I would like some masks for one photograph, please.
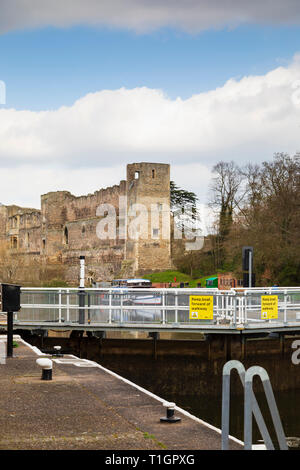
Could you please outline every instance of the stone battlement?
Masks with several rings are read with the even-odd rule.
[[[91,194],[76,197],[68,191],[49,192],[41,196],[41,209],[24,208],[13,205],[0,207],[0,240],[6,243],[9,249],[23,256],[27,264],[33,261],[41,266],[56,263],[62,267],[66,281],[76,284],[78,280],[78,258],[82,255],[86,256],[88,276],[95,281],[111,279],[120,274],[130,276],[153,270],[168,269],[171,265],[171,244],[169,235],[161,237],[161,221],[158,220],[157,225],[154,229],[149,225],[149,237],[132,240],[117,233],[116,237],[108,239],[99,238],[97,227],[104,214],[98,215],[98,208],[108,205],[114,209],[116,216],[116,227],[122,224],[126,227],[131,220],[128,216],[133,204],[142,204],[150,211],[151,206],[170,205],[170,165],[164,164],[142,162],[127,165],[127,178],[116,185],[98,190]],[[120,215],[120,197],[126,202],[124,214]],[[155,230],[155,240],[153,240],[151,231]]]

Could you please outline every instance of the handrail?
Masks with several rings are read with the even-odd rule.
[[[229,438],[230,404],[230,376],[233,369],[237,369],[243,388],[245,387],[245,375],[246,373],[245,368],[241,362],[236,360],[231,360],[226,363],[223,368],[223,375],[222,398],[222,450],[228,450],[229,446]],[[255,396],[253,396],[252,408],[264,441],[268,449],[273,450],[274,448],[268,431],[263,418]]]
[[[248,328],[269,326],[295,326],[290,322],[298,322],[300,328],[300,288],[274,288],[253,288],[242,291],[235,289],[221,291],[217,289],[201,288],[152,288],[84,288],[84,294],[89,301],[78,305],[79,288],[42,288],[22,287],[21,292],[21,310],[18,314],[18,321],[29,321],[34,318],[38,321],[44,322],[48,320],[60,323],[67,321],[76,322],[76,314],[83,310],[90,314],[89,323],[106,323],[110,324],[120,317],[127,323],[136,322],[138,317],[148,323],[152,314],[164,325],[171,323],[195,326],[195,324],[201,326],[203,321],[189,318],[189,299],[191,295],[210,296],[214,297],[213,316],[212,322],[222,329],[224,324],[232,328]],[[261,301],[259,297],[264,294],[278,295],[278,318],[261,318]],[[146,301],[150,296],[152,301]],[[146,309],[150,315],[145,315]],[[124,302],[120,301],[124,295]],[[105,315],[109,310],[109,315]]]
[[[246,371],[245,378],[245,395],[244,418],[244,432],[245,450],[248,450],[252,448],[252,411],[251,402],[252,404],[254,399],[253,384],[253,379],[255,375],[259,376],[261,379],[273,422],[279,445],[281,450],[288,450],[286,439],[283,429],[280,417],[273,392],[269,377],[265,369],[259,366],[252,366]],[[266,446],[269,451],[269,447],[266,444]]]
[[[242,363],[236,360],[231,360],[224,365],[222,375],[222,450],[228,450],[229,446],[230,402],[230,376],[233,369],[237,370],[244,389],[244,450],[252,450],[252,413],[255,418],[267,450],[274,450],[274,446],[267,428],[252,388],[253,378],[255,375],[259,375],[263,383],[264,389],[273,421],[279,443],[280,449],[287,450],[287,444],[272,389],[268,374],[264,369],[258,366],[251,367],[246,371]]]

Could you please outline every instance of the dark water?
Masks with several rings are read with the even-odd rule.
[[[291,390],[278,392],[274,391],[274,395],[281,420],[286,437],[300,437],[300,390]],[[186,396],[172,395],[170,393],[169,399],[173,401],[182,408],[201,419],[221,429],[221,399],[216,398],[208,399],[205,397]],[[243,431],[243,396],[233,396],[231,399],[230,424],[230,434],[235,437],[243,441],[244,440]],[[277,448],[277,442],[276,435],[264,393],[261,391],[255,395],[259,404],[262,413],[268,429],[274,444]],[[253,443],[261,443],[261,436],[253,417]]]

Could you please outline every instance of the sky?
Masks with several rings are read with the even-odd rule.
[[[40,208],[40,195],[49,191],[68,190],[76,195],[87,194],[125,179],[127,163],[146,161],[171,163],[171,178],[180,186],[197,194],[200,205],[205,205],[209,197],[209,184],[214,163],[233,160],[240,164],[271,160],[275,152],[286,152],[292,155],[299,151],[300,111],[300,2],[296,0],[135,0],[51,0],[0,0],[0,202]]]

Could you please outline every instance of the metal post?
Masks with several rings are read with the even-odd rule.
[[[13,357],[13,312],[7,312],[7,357]]]
[[[83,289],[79,289],[78,295],[79,297],[79,324],[84,324],[85,322],[85,308],[84,310],[85,304],[85,296],[86,294],[84,290]]]
[[[88,323],[92,322],[91,321],[90,314],[90,309],[91,303],[90,298],[90,294],[88,294]]]
[[[85,256],[80,256],[80,288],[84,288],[85,286]]]
[[[285,291],[284,294],[284,324],[287,324],[287,291]]]
[[[62,307],[61,309],[62,303],[62,297],[61,290],[59,290],[58,299],[59,297],[59,323],[61,323],[62,319]]]
[[[70,301],[70,292],[68,288],[66,292],[67,297],[66,301],[67,307],[67,322],[71,321],[70,320],[70,307],[69,309]]]
[[[78,295],[79,295],[79,324],[84,324],[85,322],[85,309],[84,311],[85,303],[85,294],[86,294],[84,290],[85,285],[85,258],[84,256],[80,256],[80,283]]]
[[[224,307],[225,302],[225,298],[224,293],[221,297],[221,317],[223,320],[226,316],[225,305]]]
[[[176,289],[175,296],[175,308],[176,306],[175,313],[175,322],[177,325],[178,321],[178,293]]]
[[[109,324],[113,323],[112,322],[112,307],[111,309],[112,305],[112,293],[113,292],[109,291]]]
[[[123,292],[121,289],[120,294],[120,322],[123,323]]]
[[[236,313],[237,307],[237,301],[236,292],[235,295],[233,298],[232,306],[233,312],[233,316],[232,318],[233,322],[233,326],[236,326],[237,322],[237,311]]]
[[[252,286],[252,253],[250,249],[249,251],[249,288],[253,287]]]

